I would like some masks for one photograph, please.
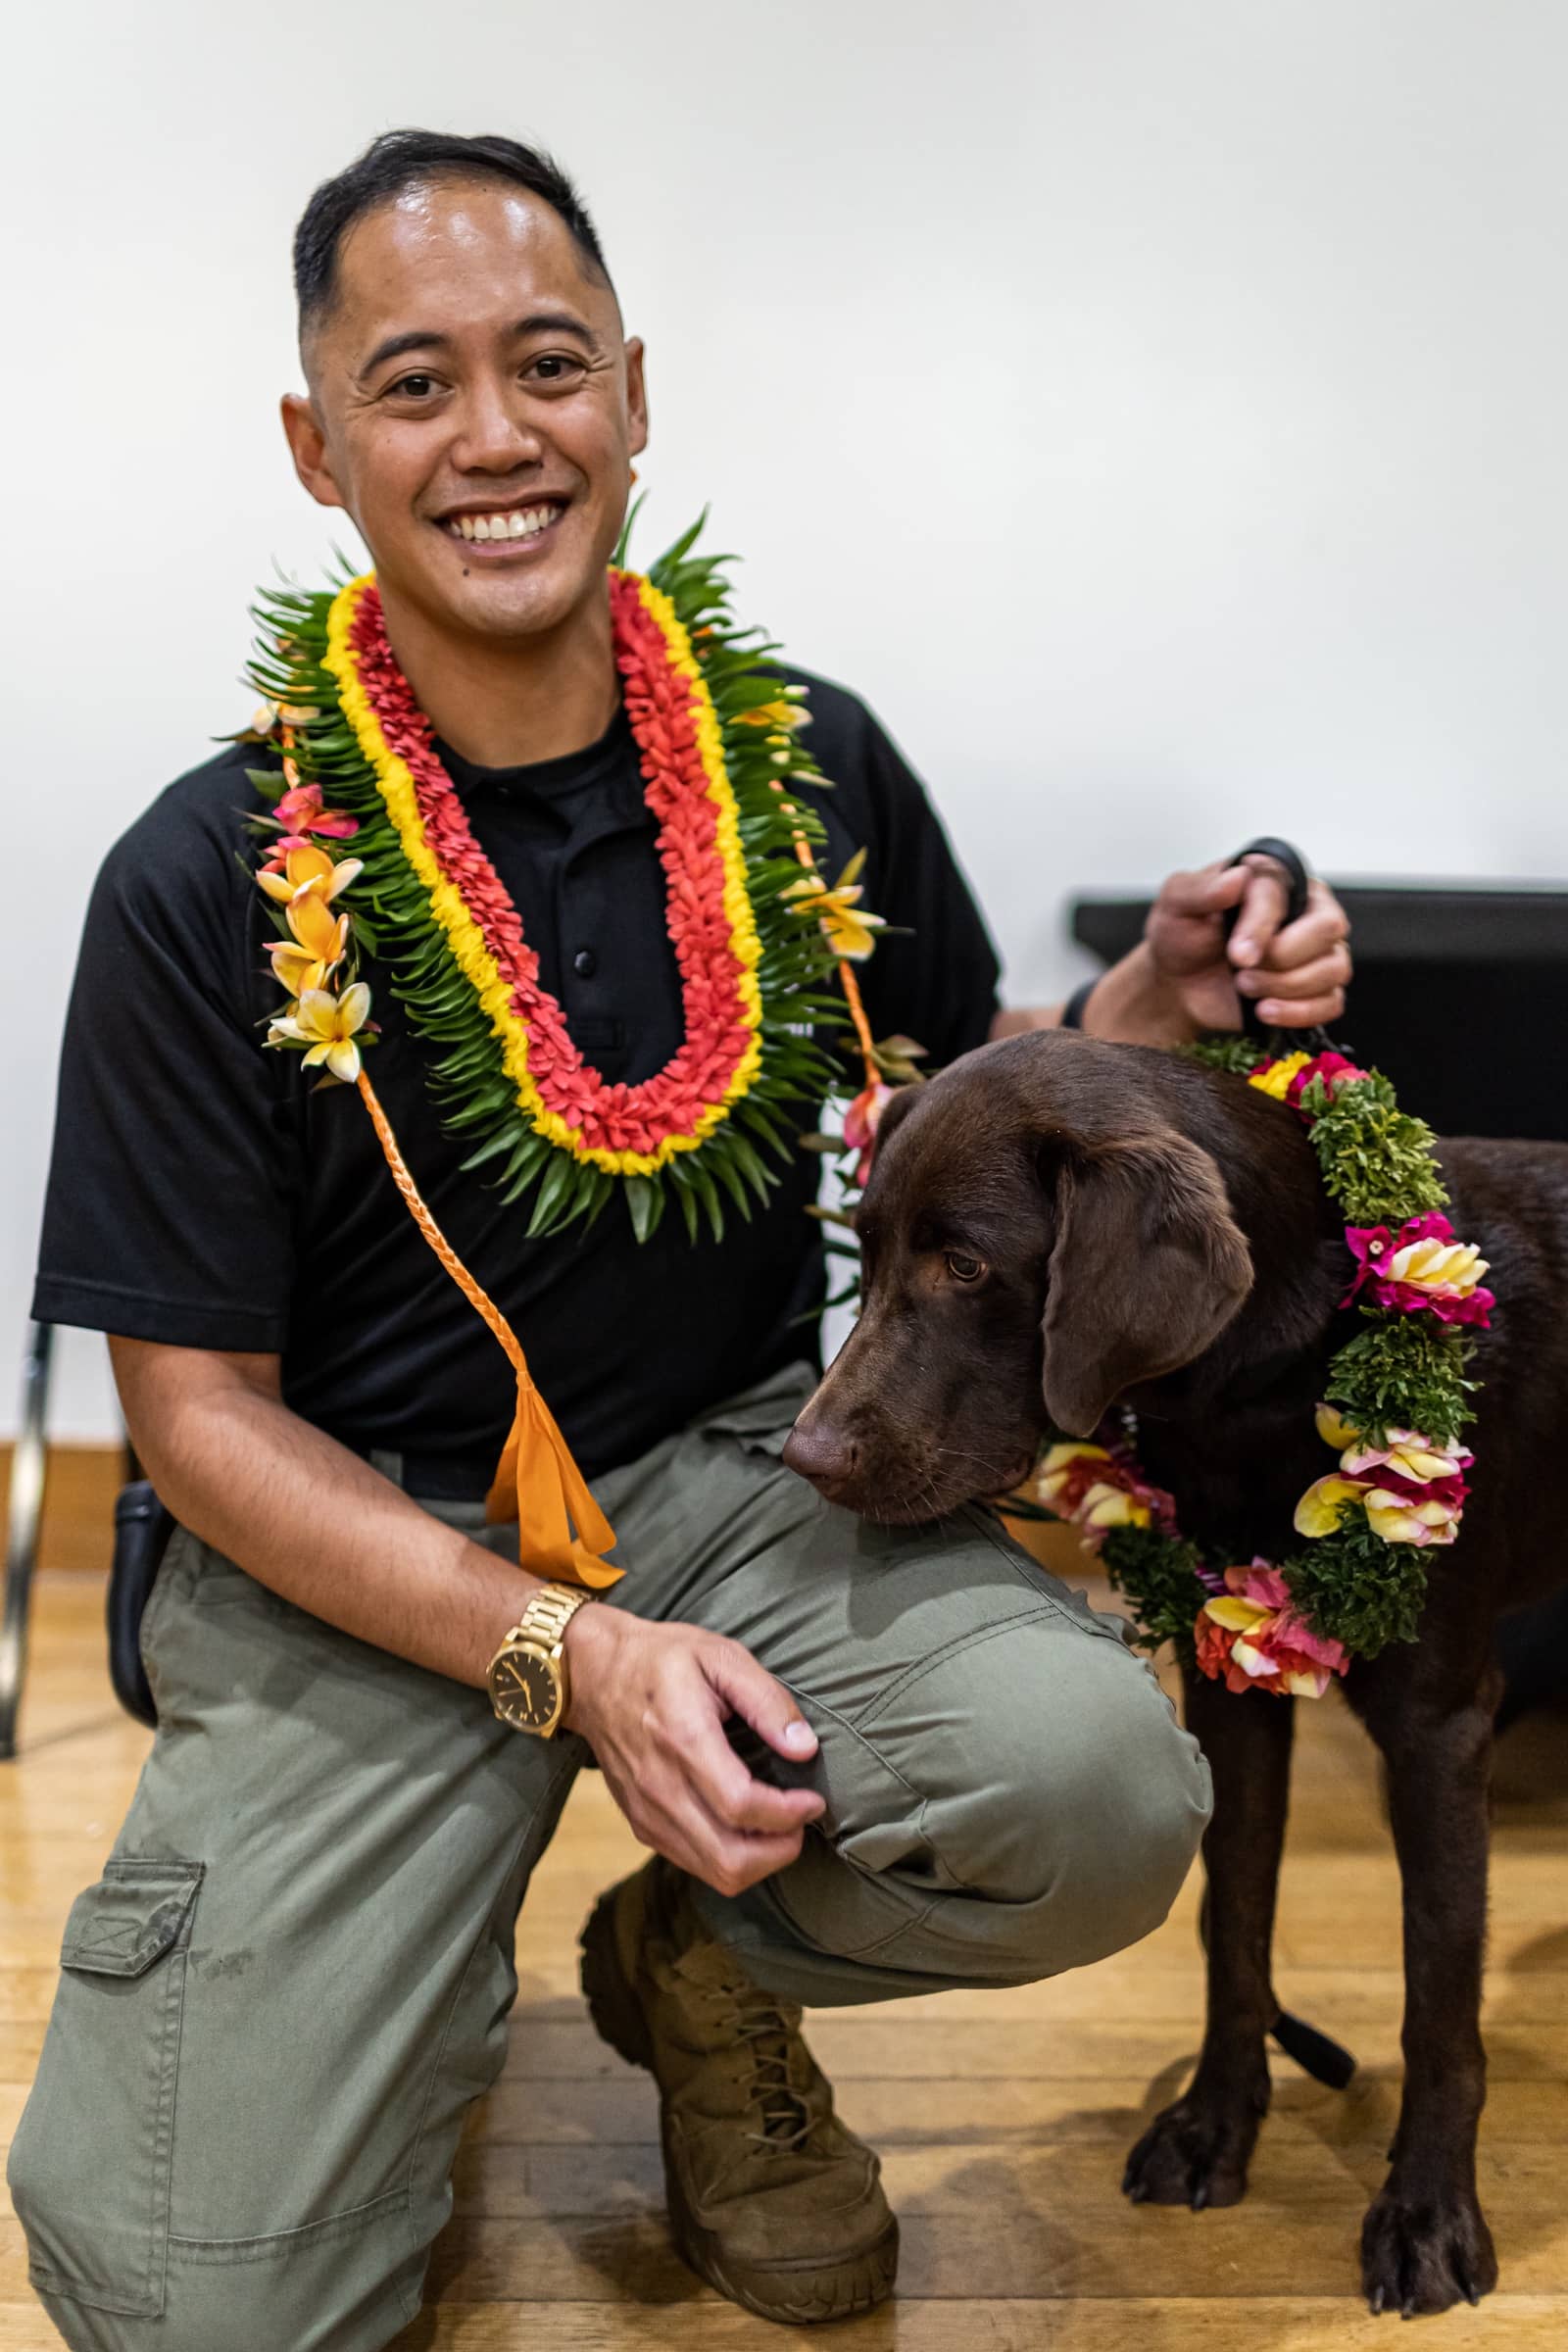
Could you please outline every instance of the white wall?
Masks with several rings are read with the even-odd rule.
[[[932,783],[1004,945],[1015,997],[1058,990],[1074,971],[1059,913],[1075,885],[1141,885],[1263,828],[1292,832],[1333,872],[1536,875],[1568,869],[1561,779],[1568,713],[1565,492],[1568,13],[1559,0],[1052,0],[954,9],[948,0],[271,0],[253,10],[187,0],[65,0],[13,32],[0,155],[10,178],[4,600],[7,892],[0,941],[12,1143],[1,1173],[0,1422],[27,1303],[61,1013],[84,897],[98,855],[158,788],[245,716],[246,599],[273,561],[313,577],[331,533],[291,483],[273,410],[293,376],[287,239],[308,191],[378,128],[406,122],[540,136],[582,177],[633,325],[648,337],[655,416],[645,555],[710,499],[721,542],[746,551],[745,602],[800,658],[865,692]],[[68,1347],[55,1424],[67,1436],[114,1427],[98,1342]]]

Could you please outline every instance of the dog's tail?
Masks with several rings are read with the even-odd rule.
[[[1356,2071],[1356,2062],[1352,2054],[1324,2034],[1288,2012],[1281,2010],[1276,2017],[1271,2032],[1279,2046],[1310,2077],[1330,2087],[1342,2090],[1348,2085]]]

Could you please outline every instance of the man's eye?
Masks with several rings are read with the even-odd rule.
[[[583,372],[583,362],[571,354],[541,354],[531,362],[525,372],[543,383],[557,384],[571,380]]]
[[[435,379],[424,373],[415,372],[396,380],[389,388],[392,393],[419,400],[426,398],[435,388]]]
[[[948,1251],[945,1260],[948,1270],[955,1280],[964,1284],[972,1284],[979,1281],[987,1270],[984,1262],[972,1255],[961,1251]]]

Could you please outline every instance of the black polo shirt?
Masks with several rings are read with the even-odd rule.
[[[434,1259],[394,1188],[363,1103],[352,1088],[315,1092],[296,1055],[262,1046],[280,999],[263,949],[270,932],[241,818],[262,805],[244,776],[256,748],[235,747],[170,786],[109,855],[94,889],[69,1015],[33,1313],[40,1318],[175,1346],[279,1353],[290,1407],[359,1451],[400,1450],[429,1494],[481,1493],[513,1416],[513,1376],[497,1344]],[[696,1413],[815,1348],[815,1324],[797,1320],[821,1298],[823,1262],[816,1224],[803,1212],[816,1191],[817,1160],[800,1153],[767,1205],[693,1247],[674,1205],[641,1246],[617,1198],[590,1230],[527,1241],[528,1200],[508,1206],[441,1128],[425,1089],[426,1054],[373,962],[367,969],[382,1033],[367,1063],[420,1189],[453,1246],[513,1322],[543,1393],[588,1475],[634,1457]],[[476,837],[512,895],[576,1045],[608,1079],[637,1083],[667,1062],[683,1035],[677,971],[664,925],[664,886],[629,726],[619,714],[601,743],[532,767],[483,771],[442,749]],[[812,755],[835,788],[813,796],[829,834],[828,870],[864,844],[866,903],[910,936],[886,939],[860,974],[875,1034],[909,1033],[941,1063],[984,1041],[995,1009],[998,961],[922,787],[863,705],[837,687],[808,679]]]

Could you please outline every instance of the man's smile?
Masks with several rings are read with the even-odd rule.
[[[557,494],[514,506],[489,509],[467,509],[442,516],[438,527],[466,546],[504,557],[519,551],[519,544],[527,544],[530,549],[551,532],[566,511],[568,500]]]

